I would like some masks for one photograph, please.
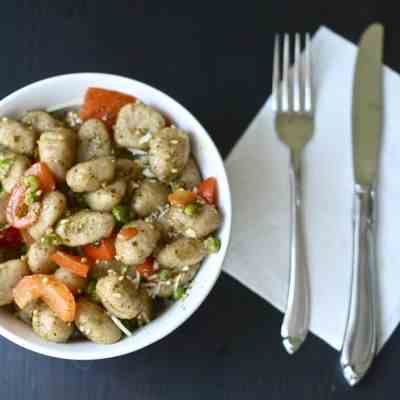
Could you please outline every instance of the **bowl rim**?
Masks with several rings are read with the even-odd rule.
[[[2,99],[0,99],[0,108],[6,104],[23,95],[33,89],[37,89],[44,85],[48,85],[58,81],[73,79],[91,79],[95,78],[113,80],[126,80],[154,93],[158,96],[164,97],[169,102],[191,117],[198,126],[200,134],[208,139],[209,143],[213,148],[218,161],[222,166],[223,179],[225,179],[227,192],[224,204],[225,245],[221,251],[221,259],[212,280],[193,304],[188,312],[182,313],[181,317],[175,319],[174,323],[162,331],[160,335],[154,335],[142,346],[135,348],[129,345],[114,351],[110,351],[114,344],[107,345],[107,351],[102,351],[100,345],[98,351],[89,353],[82,354],[78,357],[60,349],[56,350],[50,347],[40,346],[25,338],[12,332],[0,324],[0,335],[12,342],[24,348],[39,354],[61,359],[74,360],[98,360],[112,358],[128,354],[142,349],[164,338],[178,328],[193,315],[209,295],[222,271],[222,267],[230,244],[232,225],[232,202],[230,186],[223,159],[217,147],[208,132],[192,113],[172,97],[166,93],[150,85],[138,80],[120,75],[94,72],[73,73],[58,75],[42,79],[28,84],[12,92]]]

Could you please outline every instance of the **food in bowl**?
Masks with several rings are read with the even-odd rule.
[[[217,181],[212,177],[203,180],[190,148],[190,134],[178,128],[157,110],[126,94],[99,88],[89,88],[79,110],[29,111],[19,120],[3,116],[0,122],[0,225],[0,305],[8,308],[24,321],[31,325],[34,332],[44,339],[54,342],[64,342],[80,336],[101,344],[111,344],[157,317],[173,302],[184,297],[204,258],[219,250],[220,242],[214,235],[222,221],[217,205]]]

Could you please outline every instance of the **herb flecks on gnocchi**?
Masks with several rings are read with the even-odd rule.
[[[45,340],[57,343],[82,338],[101,344],[111,344],[151,321],[173,302],[185,296],[204,258],[219,250],[221,241],[214,235],[221,223],[221,216],[217,206],[217,181],[213,177],[202,180],[201,173],[191,151],[190,134],[172,123],[158,110],[129,95],[98,88],[89,88],[79,112],[69,110],[52,113],[41,110],[29,110],[19,119],[4,116],[0,118],[0,306],[14,307],[16,316],[29,325],[35,333]]]

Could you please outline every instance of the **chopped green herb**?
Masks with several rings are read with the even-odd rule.
[[[174,300],[178,300],[183,297],[186,292],[186,291],[183,287],[179,287],[174,291],[173,296]]]
[[[50,233],[42,237],[41,242],[46,245],[52,246],[56,246],[61,245],[63,241],[62,240],[60,236],[55,233]]]
[[[97,279],[91,278],[93,279],[90,279],[88,284],[85,290],[88,296],[94,301],[98,302],[99,300],[99,299],[96,292]]]
[[[184,213],[189,216],[193,216],[198,214],[201,210],[203,206],[199,203],[189,203],[184,209]]]
[[[29,248],[28,247],[26,244],[23,244],[20,248],[20,250],[22,254],[26,254],[27,253]]]
[[[41,195],[40,191],[36,190],[37,191],[27,191],[25,194],[25,204],[30,205],[39,200]]]
[[[136,160],[138,159],[138,155],[135,155],[128,151],[129,152],[124,153],[123,156],[125,158],[131,160]]]
[[[0,231],[8,227],[8,224],[6,223],[0,223]]]
[[[183,184],[181,182],[174,180],[172,180],[169,184],[171,188],[171,191],[174,192],[178,190],[183,188]]]
[[[40,183],[39,179],[35,176],[27,176],[23,178],[24,186],[25,184],[26,188],[32,191],[36,191],[37,190],[40,188]]]
[[[217,238],[212,237],[208,237],[204,242],[204,244],[209,253],[215,253],[219,251],[221,246],[221,243],[219,239]]]
[[[132,218],[131,211],[129,207],[125,205],[118,205],[112,209],[112,214],[117,222],[124,223],[128,223],[131,219]]]
[[[161,270],[159,274],[159,278],[161,281],[165,281],[168,280],[169,276],[169,271],[167,270]]]
[[[25,202],[28,206],[39,200],[41,193],[40,188],[40,184],[39,179],[35,176],[27,176],[23,178],[23,182],[27,190],[25,194]]]
[[[8,159],[3,159],[1,160],[0,161],[0,174],[4,175],[7,174],[10,168],[14,162],[14,160]]]

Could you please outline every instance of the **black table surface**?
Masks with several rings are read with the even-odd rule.
[[[0,11],[0,98],[31,82],[55,75],[74,72],[107,72],[131,77],[148,83],[168,93],[192,111],[210,132],[222,154],[226,156],[270,92],[273,32],[314,32],[322,23],[355,42],[367,24],[377,20],[383,22],[386,28],[385,63],[400,72],[398,13],[385,1],[318,2],[281,0],[235,1],[102,1],[2,0]],[[40,399],[44,400],[83,399],[261,399],[373,399],[395,397],[398,380],[397,362],[400,357],[400,330],[396,332],[378,357],[370,373],[359,387],[350,389],[345,385],[338,369],[338,353],[312,335],[298,354],[290,358],[282,348],[279,333],[282,315],[271,306],[227,275],[222,274],[211,294],[200,308],[186,323],[165,339],[141,351],[118,358],[93,362],[76,362],[53,359],[33,353],[0,338],[0,400]]]

